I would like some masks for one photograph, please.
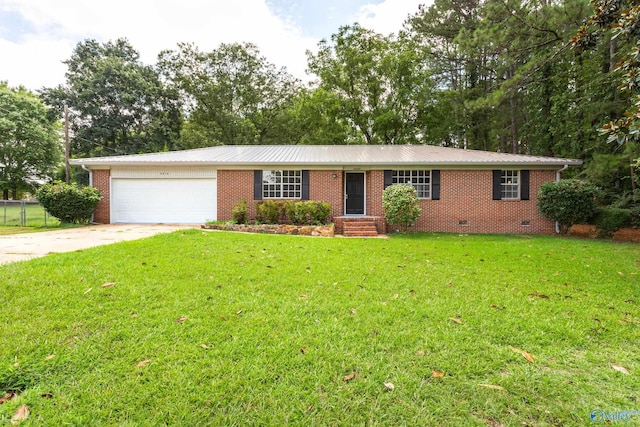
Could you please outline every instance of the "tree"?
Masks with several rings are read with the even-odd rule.
[[[43,181],[49,180],[61,161],[62,149],[59,124],[48,116],[46,107],[37,96],[22,87],[10,88],[6,82],[0,82],[0,187],[3,199],[8,200],[10,192],[15,200],[20,191],[32,190],[38,184]]]
[[[400,226],[402,231],[406,232],[408,228],[420,217],[421,210],[418,205],[419,201],[416,190],[413,186],[405,184],[394,184],[386,188],[383,193],[383,210],[385,218],[389,224]]]
[[[355,24],[341,27],[337,33],[331,36],[331,42],[323,40],[319,43],[317,55],[307,51],[309,70],[319,77],[318,87],[334,96],[339,105],[340,117],[357,132],[351,137],[354,143],[375,144],[394,144],[423,143],[424,103],[430,99],[433,83],[423,67],[422,61],[410,39],[403,37],[386,37]]]
[[[290,132],[292,128],[283,124],[286,119],[284,112],[292,106],[293,99],[300,88],[300,82],[285,71],[267,62],[253,44],[222,44],[212,52],[203,52],[193,45],[182,43],[177,51],[165,51],[160,54],[159,65],[164,77],[181,93],[186,105],[190,134],[183,136],[183,142],[189,141],[188,146],[234,145],[249,144],[285,144],[297,142]]]
[[[174,149],[179,135],[182,117],[177,93],[166,87],[153,67],[142,64],[138,53],[125,38],[101,44],[94,40],[85,40],[76,46],[70,58],[64,62],[68,67],[66,74],[66,83],[55,88],[45,88],[40,92],[46,103],[54,107],[59,118],[64,104],[68,104],[72,132],[71,149],[73,156],[104,156],[153,152]]]
[[[586,222],[593,217],[597,209],[596,199],[599,193],[598,188],[584,181],[578,180],[564,180],[556,182],[547,182],[541,186],[537,196],[539,212],[546,218],[559,223],[562,234],[567,234],[573,224]]]

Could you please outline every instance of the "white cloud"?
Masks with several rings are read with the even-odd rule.
[[[66,68],[61,62],[69,58],[75,45],[84,39],[93,38],[101,42],[126,37],[140,53],[144,63],[154,63],[159,52],[165,49],[175,49],[178,42],[193,43],[204,51],[214,50],[220,43],[253,42],[269,61],[279,66],[284,66],[296,77],[308,79],[305,75],[307,49],[316,50],[318,40],[306,36],[288,20],[277,17],[268,8],[264,0],[57,0],[0,0],[0,28],[10,28],[12,23],[3,21],[19,15],[24,21],[9,38],[0,38],[0,50],[4,54],[0,67],[0,80],[8,80],[11,86],[24,85],[34,90],[44,86],[51,87],[63,82]],[[386,0],[381,3],[363,6],[355,18],[365,26],[385,34],[398,31],[407,15],[417,11],[419,0]]]

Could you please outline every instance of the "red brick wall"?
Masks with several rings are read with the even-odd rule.
[[[94,222],[108,224],[110,223],[110,170],[101,170],[92,170],[93,180],[93,186],[98,189],[99,189],[102,194],[102,198],[98,204],[94,216]]]
[[[248,204],[250,218],[255,220],[255,206],[253,198],[253,180],[254,174],[253,170],[217,170],[217,190],[218,194],[217,213],[217,219],[221,221],[227,221],[232,219],[232,207],[243,200],[247,200]]]
[[[441,200],[421,200],[420,205],[422,209],[421,216],[414,226],[415,230],[428,231],[471,233],[517,233],[550,234],[555,232],[555,224],[541,216],[538,211],[536,196],[541,185],[546,182],[555,180],[555,171],[530,170],[530,201],[512,200],[492,200],[492,170],[441,170]],[[523,221],[529,221],[529,225],[522,225]],[[467,225],[461,225],[460,221],[466,221]]]
[[[554,233],[554,224],[538,214],[536,195],[542,183],[555,180],[555,171],[530,170],[530,201],[492,201],[492,170],[441,170],[441,200],[421,200],[422,215],[412,229],[419,231],[471,233],[519,233],[550,234]],[[231,220],[231,208],[242,199],[247,199],[251,218],[255,218],[255,212],[253,196],[253,170],[233,171],[218,170],[218,220]],[[310,199],[327,201],[332,205],[334,217],[343,215],[343,172],[338,170],[311,170],[309,174],[310,184]],[[370,216],[383,216],[382,207],[382,196],[384,184],[384,172],[380,170],[366,171],[366,213]],[[522,225],[523,221],[529,221],[529,225]],[[466,221],[466,225],[461,225],[460,221]],[[380,232],[384,231],[380,223]]]

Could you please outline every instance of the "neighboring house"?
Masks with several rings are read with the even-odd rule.
[[[101,190],[103,197],[94,215],[95,222],[105,223],[203,223],[208,220],[230,220],[232,207],[245,198],[248,202],[251,217],[255,219],[255,202],[266,199],[306,199],[326,201],[332,205],[336,232],[341,233],[354,222],[364,220],[375,226],[379,233],[386,232],[382,206],[382,194],[386,186],[396,183],[412,184],[417,189],[422,214],[412,229],[420,231],[491,233],[554,233],[554,224],[538,214],[536,194],[543,183],[559,179],[560,172],[570,165],[580,165],[579,160],[499,153],[424,145],[290,146],[221,146],[183,151],[71,160],[72,164],[82,166],[90,171],[90,184]]]

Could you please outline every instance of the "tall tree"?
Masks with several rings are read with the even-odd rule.
[[[290,128],[283,125],[283,112],[291,106],[294,98],[301,86],[300,82],[282,69],[278,69],[261,56],[256,46],[249,44],[236,44],[222,44],[212,52],[203,52],[193,45],[182,43],[177,51],[165,51],[160,54],[159,65],[165,78],[174,84],[184,97],[189,125],[181,140],[186,145],[194,146],[252,144],[281,144],[296,143],[295,137],[289,134]]]
[[[179,134],[182,118],[177,93],[166,88],[155,69],[141,62],[138,53],[125,38],[101,44],[94,40],[85,40],[76,46],[70,59],[63,62],[67,65],[66,83],[55,88],[46,88],[41,91],[42,97],[60,113],[65,102],[69,106],[72,135],[72,154],[79,157],[88,156],[101,156],[153,152],[173,149]]]
[[[341,117],[356,131],[356,141],[367,144],[392,144],[423,143],[425,102],[431,97],[433,83],[423,66],[423,62],[410,40],[403,37],[384,36],[355,24],[341,27],[337,33],[332,35],[331,42],[324,40],[319,43],[317,54],[307,52],[309,70],[319,77],[319,88],[334,95],[339,105]]]
[[[0,82],[0,187],[3,199],[7,200],[11,194],[12,198],[16,199],[20,191],[32,190],[39,182],[50,179],[61,160],[62,148],[60,134],[60,128],[56,122],[48,117],[47,108],[35,94],[29,92],[23,87],[9,88],[6,82]]]

